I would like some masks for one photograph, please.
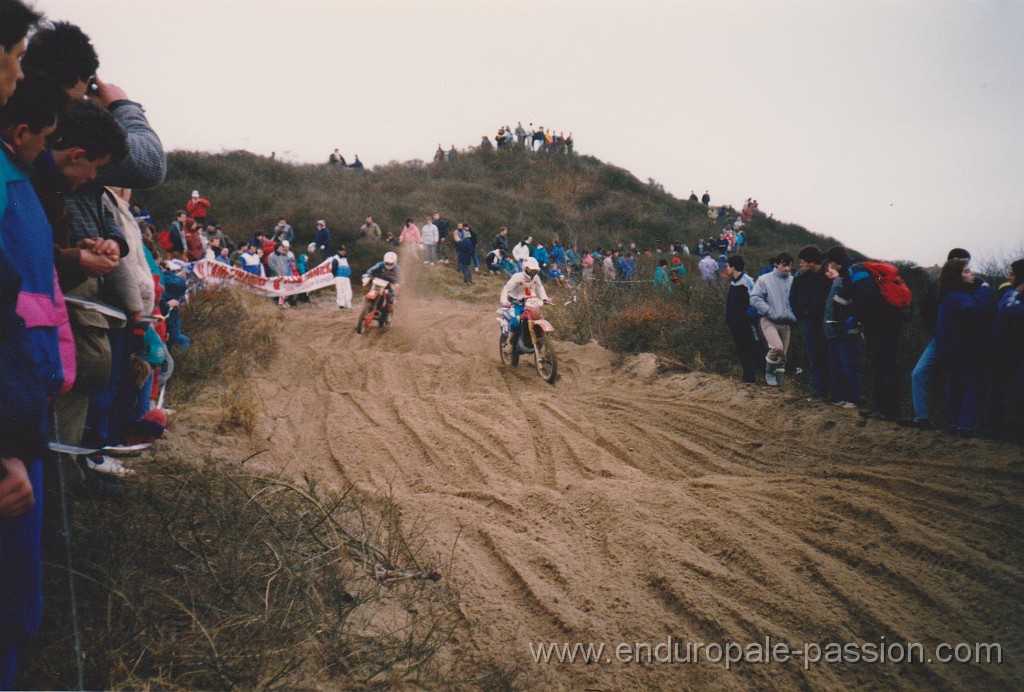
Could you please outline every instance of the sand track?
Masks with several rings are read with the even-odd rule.
[[[795,396],[699,374],[655,376],[650,366],[614,369],[612,355],[595,345],[558,344],[561,376],[555,387],[544,384],[525,357],[517,370],[501,366],[497,352],[497,328],[490,310],[449,301],[402,298],[397,324],[386,333],[355,334],[355,314],[323,301],[285,314],[282,350],[258,385],[267,408],[261,427],[267,432],[268,459],[289,474],[310,472],[371,494],[391,488],[406,516],[426,521],[439,555],[454,552],[454,571],[472,633],[459,643],[499,663],[522,667],[525,680],[537,686],[602,689],[711,687],[744,689],[782,686],[1019,687],[1024,683],[1024,537],[1024,461],[1020,448],[981,441],[967,441],[860,420],[856,413],[794,400]],[[740,665],[728,673],[721,664],[533,664],[528,643],[578,641],[617,642],[663,642],[668,638],[706,642],[844,642],[1000,642],[1003,665],[818,664],[806,672],[799,662]]]

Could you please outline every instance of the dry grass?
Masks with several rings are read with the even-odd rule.
[[[349,493],[324,490],[312,483],[249,473],[242,465],[232,468],[201,467],[180,461],[166,461],[143,472],[137,487],[118,506],[86,501],[76,505],[76,565],[88,689],[287,689],[302,687],[384,688],[451,684],[452,667],[442,667],[434,658],[461,624],[456,594],[440,576],[448,569],[442,558],[426,554],[414,528],[403,528],[390,497],[376,499],[372,510]],[[58,689],[74,679],[70,634],[59,613],[66,613],[66,575],[55,564],[48,570],[50,630],[41,639],[23,683],[31,687]]]
[[[237,385],[259,368],[260,363],[268,361],[276,353],[277,343],[275,333],[282,318],[271,299],[256,296],[241,289],[225,288],[207,288],[194,294],[184,309],[182,315],[183,331],[192,338],[192,345],[186,352],[176,351],[175,372],[168,385],[173,398],[178,401],[190,399],[203,387]]]

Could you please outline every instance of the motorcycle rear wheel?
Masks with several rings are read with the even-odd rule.
[[[537,336],[535,339],[534,352],[536,368],[539,374],[544,380],[550,384],[554,384],[557,376],[557,358],[552,344],[545,336]]]

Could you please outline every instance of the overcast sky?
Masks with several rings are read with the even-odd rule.
[[[1024,251],[1024,78],[1024,3],[1017,0],[791,0],[614,1],[394,0],[35,0],[49,18],[75,21],[92,36],[101,60],[100,74],[143,104],[168,149],[221,151],[241,148],[298,162],[323,162],[334,147],[370,166],[394,160],[430,159],[438,144],[462,148],[521,120],[575,135],[577,150],[629,170],[642,180],[653,177],[680,198],[709,189],[713,202],[739,206],[752,195],[767,214],[831,235],[875,257],[937,263],[953,245],[964,245],[978,257],[1000,257]]]

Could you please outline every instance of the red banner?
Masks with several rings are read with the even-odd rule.
[[[253,292],[267,296],[289,296],[311,292],[334,285],[334,277],[331,272],[331,260],[329,259],[299,277],[263,277],[213,260],[202,260],[190,265],[191,270],[197,278],[211,285],[234,283],[241,285]]]

